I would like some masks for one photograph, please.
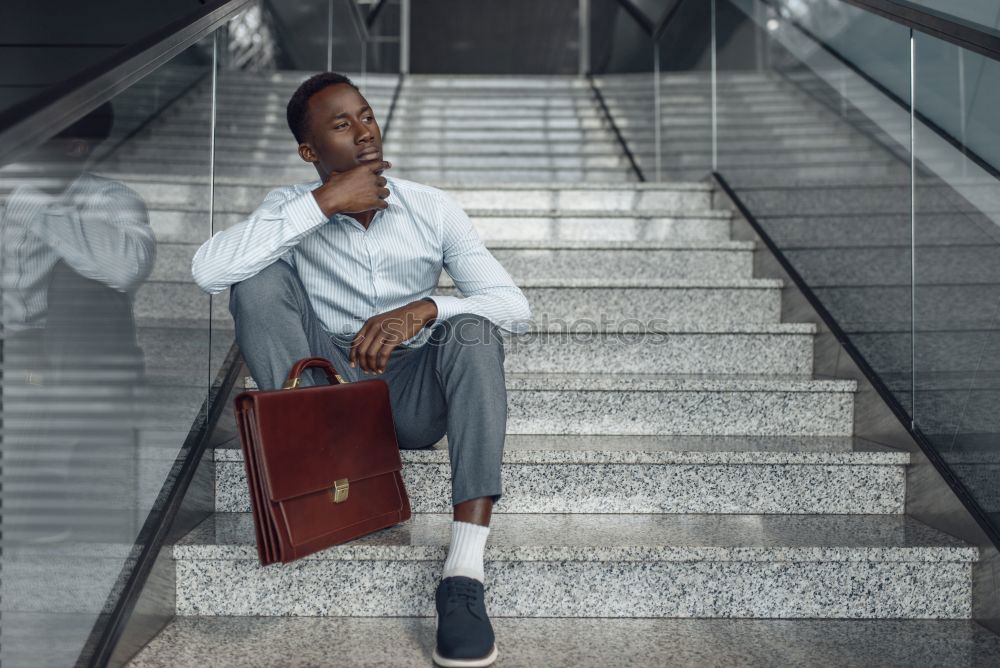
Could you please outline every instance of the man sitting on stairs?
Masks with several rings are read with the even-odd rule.
[[[447,433],[452,477],[453,517],[450,548],[435,595],[438,618],[435,661],[444,666],[488,666],[497,656],[493,630],[485,609],[483,556],[493,504],[502,496],[500,469],[507,419],[503,344],[498,327],[519,334],[532,316],[526,299],[508,273],[486,249],[463,209],[441,189],[382,174],[392,165],[382,159],[381,131],[369,104],[349,78],[329,71],[309,78],[295,92],[287,105],[287,120],[302,159],[314,165],[320,180],[273,189],[248,218],[206,241],[194,255],[192,270],[196,283],[211,294],[231,286],[230,303],[238,344],[260,389],[276,389],[297,359],[314,356],[327,357],[348,382],[379,376],[388,384],[397,438],[401,448],[429,448]],[[432,295],[444,267],[464,297]],[[304,385],[327,382],[315,369],[303,376]]]

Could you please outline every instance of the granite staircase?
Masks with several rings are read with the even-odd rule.
[[[508,433],[502,471],[504,496],[495,507],[486,554],[487,603],[498,636],[499,666],[694,665],[910,665],[997,650],[996,638],[971,623],[971,569],[978,551],[903,514],[908,455],[853,436],[855,381],[813,377],[813,324],[780,322],[781,281],[753,278],[753,242],[732,240],[733,213],[716,207],[696,155],[684,166],[667,159],[666,183],[639,183],[586,83],[571,77],[412,76],[402,87],[385,146],[394,176],[437,185],[462,203],[485,242],[529,297],[535,321],[529,334],[507,338]],[[241,453],[236,442],[215,450],[216,513],[173,547],[177,618],[133,660],[131,666],[232,665],[430,665],[435,625],[432,597],[450,539],[450,476],[446,440],[429,450],[401,452],[414,515],[410,521],[284,566],[258,566]],[[204,225],[191,214],[208,193],[187,176],[202,164],[190,149],[208,116],[206,89],[188,96],[108,165],[149,201],[160,242],[158,269],[136,302],[149,316],[180,313],[199,296],[187,273]],[[262,76],[228,73],[219,82],[215,229],[236,223],[278,184],[314,179],[284,127],[284,103],[303,75],[291,72]],[[369,75],[362,88],[384,125],[396,78]],[[184,367],[185,344],[171,337],[159,365]],[[224,334],[230,323],[224,295],[213,300],[213,324]],[[642,123],[619,118],[633,146],[643,146]],[[747,77],[746,93],[767,100],[763,82]],[[675,129],[692,146],[703,138],[701,128]],[[453,289],[443,274],[440,291]]]

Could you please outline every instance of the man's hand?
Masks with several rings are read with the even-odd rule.
[[[433,301],[421,300],[370,318],[356,335],[351,345],[350,364],[352,368],[360,365],[361,369],[368,372],[383,373],[392,350],[403,341],[413,337],[426,325],[437,317],[437,306]]]
[[[338,213],[359,213],[375,209],[388,208],[385,199],[391,192],[386,188],[387,180],[380,174],[392,166],[390,162],[384,161],[365,163],[344,172],[332,172],[325,182],[312,193],[324,215],[328,217]]]

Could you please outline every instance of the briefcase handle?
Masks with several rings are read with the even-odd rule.
[[[294,389],[299,387],[300,379],[302,374],[306,369],[315,367],[322,368],[331,384],[346,383],[346,381],[336,372],[335,368],[329,360],[321,357],[302,358],[293,366],[285,383],[282,389]]]

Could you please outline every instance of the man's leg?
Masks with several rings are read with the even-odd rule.
[[[322,328],[312,308],[305,290],[295,270],[286,262],[278,260],[257,274],[231,287],[230,308],[236,327],[236,338],[248,367],[259,388],[263,390],[277,389],[283,384],[292,366],[300,359],[314,356],[325,357],[333,363],[340,375],[349,381],[357,379],[356,370],[348,368],[347,359]],[[320,369],[308,369],[302,377],[302,385],[327,384],[326,377]]]
[[[500,468],[506,430],[507,402],[503,368],[504,346],[498,329],[490,320],[465,312],[434,325],[432,334],[425,344],[388,363],[385,374],[388,383],[400,447],[417,448],[432,445],[447,431],[452,478],[452,498],[456,520],[488,526],[492,504],[502,496]]]
[[[507,403],[503,367],[505,352],[498,328],[486,319],[466,312],[437,323],[427,343],[404,356],[389,380],[399,440],[417,447],[430,435],[435,437],[425,444],[433,443],[439,436],[426,432],[424,424],[447,429],[452,478],[452,499],[454,511],[449,550],[435,595],[438,618],[434,655],[436,664],[446,660],[452,665],[488,665],[497,657],[495,635],[485,607],[483,557],[493,502],[502,495],[500,470],[507,420]],[[385,373],[393,373],[391,359]]]

